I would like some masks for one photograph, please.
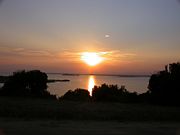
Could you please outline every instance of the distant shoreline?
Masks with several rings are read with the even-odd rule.
[[[120,75],[110,74],[83,74],[69,73],[46,73],[49,74],[57,74],[65,76],[75,76],[88,75],[101,76],[110,76],[123,77],[149,77],[152,75],[134,75],[128,74],[130,75],[123,74],[125,75],[119,74]]]

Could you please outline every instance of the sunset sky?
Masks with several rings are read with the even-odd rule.
[[[4,0],[0,1],[0,73],[15,71],[21,69],[39,69],[46,72],[75,73],[96,73],[119,74],[150,74],[163,69],[164,65],[173,62],[180,61],[180,1],[176,0]],[[81,59],[84,52],[95,52],[103,58],[102,62],[94,66],[90,66]]]

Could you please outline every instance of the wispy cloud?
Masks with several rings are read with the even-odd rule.
[[[54,55],[54,54],[48,51],[40,50],[33,50],[24,48],[20,48],[6,47],[2,47],[4,46],[0,47],[0,56],[16,56],[27,57],[25,56],[30,57],[53,57]]]
[[[113,60],[117,61],[128,58],[131,58],[137,55],[134,53],[120,52],[122,51],[117,50],[113,50],[111,51],[106,51],[101,53],[103,57],[104,57],[109,60]]]

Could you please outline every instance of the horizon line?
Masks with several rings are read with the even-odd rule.
[[[53,72],[45,72],[48,74],[58,74],[66,76],[73,76],[88,75],[103,76],[112,76],[127,77],[149,77],[152,75],[148,74],[142,74],[144,75],[140,74],[110,74],[96,73],[67,73]]]

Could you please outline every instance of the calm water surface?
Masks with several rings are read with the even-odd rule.
[[[93,76],[89,75],[71,76],[64,76],[60,74],[48,74],[48,78],[51,79],[68,79],[71,81],[67,82],[61,82],[49,83],[48,86],[48,91],[49,89],[50,93],[55,94],[58,96],[62,96],[63,94],[69,90],[73,90],[77,88],[81,88],[89,90],[90,94],[92,92],[92,88],[96,85],[98,86],[104,83],[109,84],[117,84],[120,88],[122,85],[126,85],[125,86],[128,91],[142,93],[147,91],[148,81],[149,81],[149,77],[126,77],[108,76]]]

